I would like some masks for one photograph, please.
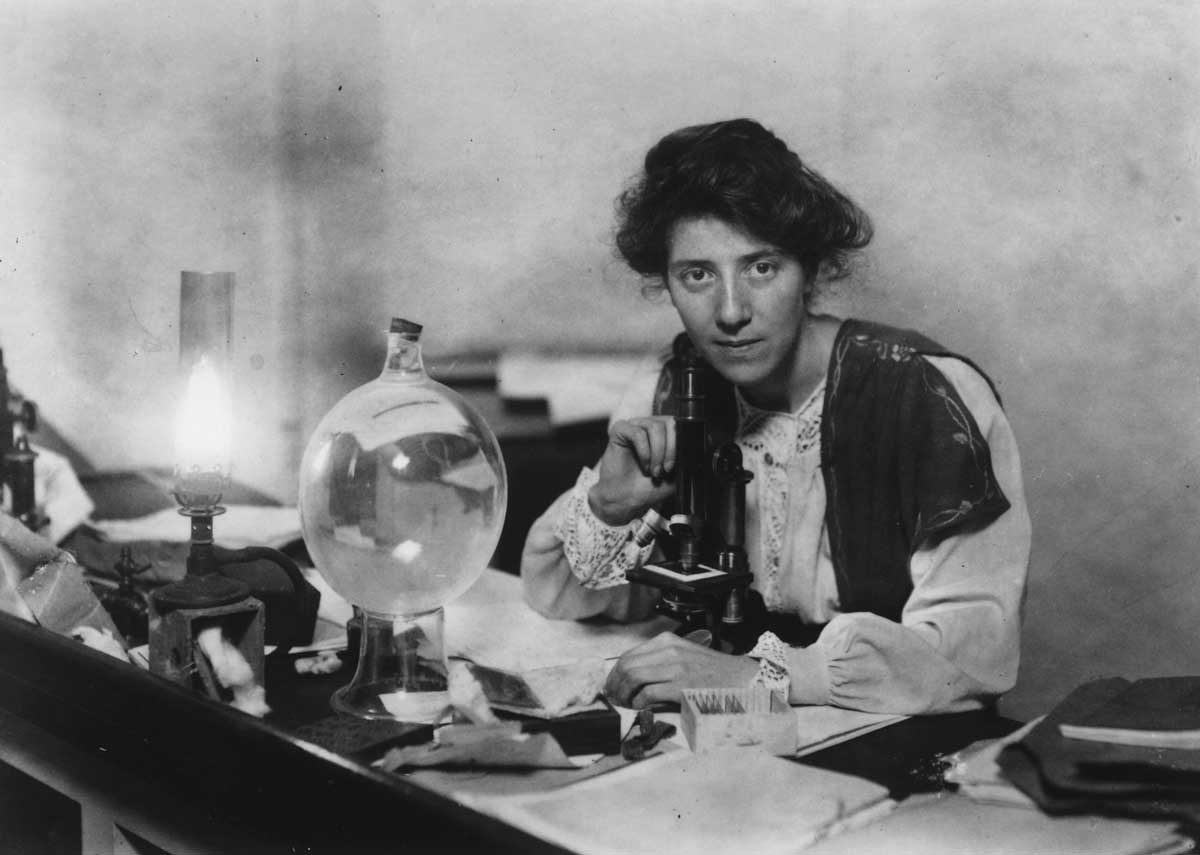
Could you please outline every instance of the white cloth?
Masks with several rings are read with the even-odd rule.
[[[825,522],[825,487],[820,471],[820,422],[823,397],[819,389],[793,414],[765,412],[740,401],[737,441],[754,476],[747,489],[747,549],[757,588],[770,608],[827,625],[813,646],[790,649],[791,702],[830,705],[875,712],[917,714],[978,708],[1014,685],[1019,661],[1020,616],[1029,556],[1031,532],[1016,444],[1008,422],[985,379],[965,362],[949,357],[927,357],[954,386],[987,439],[997,480],[1012,507],[985,529],[948,538],[913,555],[910,566],[914,586],[899,623],[868,613],[841,613]],[[647,614],[658,592],[622,582],[629,562],[646,560],[650,550],[634,550],[627,542],[628,527],[607,527],[592,514],[585,495],[596,477],[585,470],[574,488],[558,499],[530,529],[521,570],[527,603],[544,615],[559,618],[582,618],[601,614],[618,619],[634,619]],[[649,415],[661,362],[654,361],[640,370],[613,416],[613,420]]]
[[[94,510],[94,503],[82,486],[69,460],[64,455],[32,444],[31,448],[37,455],[34,461],[34,495],[37,509],[50,520],[38,533],[57,545],[78,526],[88,520]],[[0,502],[0,509],[11,512],[11,495],[5,485]]]

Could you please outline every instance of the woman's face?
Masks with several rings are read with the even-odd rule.
[[[742,389],[760,406],[787,405],[790,381],[797,362],[809,281],[797,259],[714,216],[680,219],[669,234],[666,279],[667,290],[688,334],[704,358],[723,376]]]

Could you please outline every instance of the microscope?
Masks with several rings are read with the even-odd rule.
[[[36,404],[18,395],[8,384],[2,349],[0,352],[0,486],[6,487],[11,502],[10,513],[32,531],[38,531],[49,521],[38,510],[36,504],[34,474],[34,461],[37,455],[29,445],[28,434],[36,430],[38,421]]]
[[[742,465],[741,449],[732,441],[715,441],[707,407],[706,378],[711,372],[685,334],[675,340],[672,403],[676,441],[675,496],[663,513],[648,511],[632,537],[642,547],[656,539],[669,560],[643,566],[627,572],[629,581],[661,589],[657,610],[680,621],[679,635],[691,635],[698,630],[707,630],[710,647],[738,653],[747,643],[744,634],[746,593],[752,578],[744,546],[746,485],[754,477]]]

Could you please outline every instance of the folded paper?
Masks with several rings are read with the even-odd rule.
[[[427,744],[390,749],[376,765],[387,771],[416,767],[580,768],[580,764],[568,757],[555,739],[546,733],[531,734],[523,732],[520,723],[508,722],[488,725],[449,725],[438,729],[434,741]]]
[[[84,578],[80,566],[64,561],[55,561],[44,566],[19,584],[18,591],[39,624],[46,628],[63,635],[73,636],[80,627],[90,628],[107,634],[118,641],[124,650],[125,646],[121,633]]]

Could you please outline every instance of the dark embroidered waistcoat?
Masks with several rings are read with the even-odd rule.
[[[916,549],[936,544],[948,536],[984,528],[1010,507],[996,480],[991,463],[990,450],[976,422],[948,379],[923,356],[958,356],[918,333],[859,320],[846,320],[837,333],[828,370],[821,429],[821,465],[827,498],[826,518],[841,612],[871,612],[896,621],[913,589],[909,562]],[[736,426],[737,409],[732,386],[710,369],[707,377],[710,430],[714,440],[731,437]],[[669,413],[674,365],[667,361],[655,398],[655,412]]]

